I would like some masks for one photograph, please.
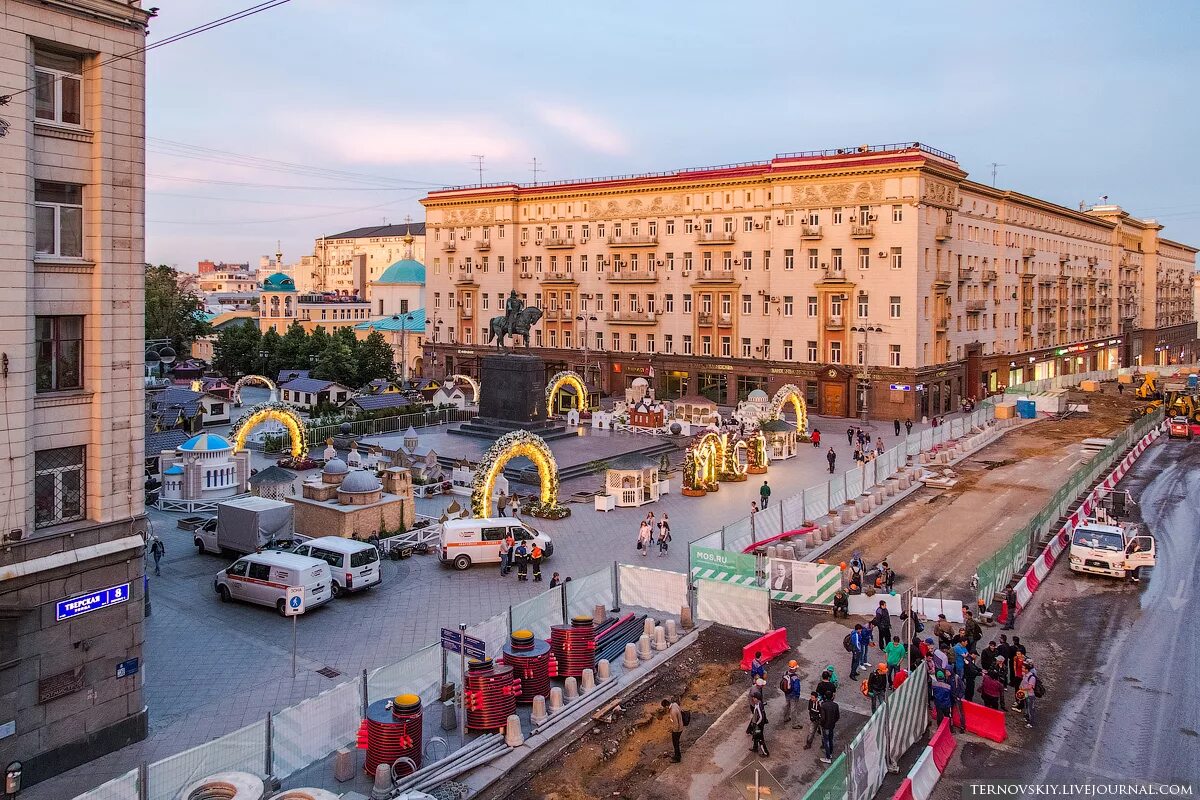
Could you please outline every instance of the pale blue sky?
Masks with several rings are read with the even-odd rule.
[[[477,182],[473,153],[486,155],[484,181],[529,180],[534,156],[547,180],[767,159],[778,152],[917,140],[950,152],[975,179],[990,183],[991,162],[1000,162],[997,184],[1070,206],[1106,195],[1132,213],[1159,218],[1168,237],[1200,245],[1198,137],[1196,9],[1190,2],[831,3],[781,2],[408,2],[404,0],[293,0],[289,4],[149,53],[147,102],[148,152],[147,260],[193,268],[198,258],[255,262],[281,239],[287,262],[311,251],[314,237],[364,225],[424,219],[417,199],[426,186]],[[161,10],[151,29],[151,42],[250,5],[252,0],[156,0]],[[218,153],[188,159],[173,142],[367,176],[370,183],[340,175],[268,171]]]

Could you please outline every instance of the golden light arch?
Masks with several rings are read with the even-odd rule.
[[[526,431],[513,431],[501,437],[486,453],[474,472],[471,500],[471,508],[474,518],[484,518],[490,516],[494,484],[508,462],[517,457],[525,457],[532,461],[538,472],[540,487],[540,504],[543,510],[560,509],[558,502],[558,471],[556,461],[549,447],[542,438]]]
[[[235,383],[232,392],[232,399],[235,404],[241,405],[241,391],[244,386],[253,384],[263,386],[269,389],[271,393],[271,400],[274,401],[277,397],[277,387],[275,383],[265,376],[255,374],[251,374],[242,377]]]
[[[707,493],[717,491],[725,453],[722,437],[714,432],[707,432],[694,441],[688,448],[685,454],[684,469],[684,485],[681,492],[686,496],[702,496]]]
[[[472,404],[478,404],[480,397],[480,385],[478,381],[469,375],[463,374],[455,374],[447,376],[444,383],[452,385],[458,381],[463,381],[471,386],[473,393]]]
[[[807,415],[806,404],[799,388],[793,384],[786,384],[777,391],[772,400],[771,406],[775,415],[782,419],[783,409],[790,401],[796,415],[797,433],[802,434],[807,433]]]
[[[308,450],[308,431],[304,420],[288,406],[268,403],[255,406],[235,424],[231,432],[235,453],[245,449],[245,442],[248,435],[256,426],[268,421],[280,422],[289,433],[291,455],[295,458],[300,458],[306,455]]]
[[[547,384],[546,391],[547,417],[554,416],[554,404],[559,391],[565,386],[570,386],[576,390],[576,408],[581,411],[586,410],[587,396],[587,390],[583,378],[577,373],[569,370],[556,373]]]
[[[746,468],[739,458],[739,449],[744,451],[747,445],[744,439],[731,439],[730,434],[724,432],[720,437],[721,466],[718,471],[718,480],[725,482],[746,480]]]

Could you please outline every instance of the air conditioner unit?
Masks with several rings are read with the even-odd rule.
[[[741,264],[741,260],[737,259],[736,259],[731,262],[735,265],[739,265]]]
[[[879,258],[886,258],[886,254],[887,255],[885,251],[879,251],[877,255],[878,255]]]
[[[875,214],[869,214],[868,217],[868,221],[871,222],[873,221],[877,221],[879,215]]]
[[[755,223],[754,227],[756,228],[754,229],[762,229],[763,227],[762,223]]]
[[[773,303],[778,303],[781,301],[780,300],[779,296],[771,296],[770,301]]]
[[[664,264],[665,263],[661,260],[659,260],[655,262],[657,266],[663,266]]]
[[[520,243],[521,246],[525,246],[527,244],[527,240],[521,240]]]
[[[682,273],[682,277],[689,277],[690,275],[690,270],[683,270]]]
[[[850,223],[856,223],[857,221],[857,216],[855,215],[850,215],[848,219]]]
[[[536,240],[535,243],[536,246],[540,246],[543,244],[542,240]]]
[[[777,218],[776,223],[780,225],[784,224],[784,218]]]

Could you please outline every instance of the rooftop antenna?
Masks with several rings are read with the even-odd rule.
[[[531,166],[533,175],[533,185],[536,186],[537,184],[537,176],[539,171],[544,171],[539,169],[537,157],[533,157]]]
[[[997,171],[999,167],[1007,166],[1004,164],[995,162],[991,162],[991,168],[992,186],[995,187],[997,178]]]
[[[483,165],[484,163],[485,155],[481,154],[475,154],[470,156],[477,161],[477,169],[479,177],[479,185],[483,186],[483,173],[485,170]]]

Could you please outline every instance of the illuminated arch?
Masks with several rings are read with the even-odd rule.
[[[766,474],[768,467],[768,459],[766,443],[766,438],[761,430],[757,430],[746,439],[747,448],[746,453],[747,462],[745,471],[749,474]]]
[[[494,484],[508,462],[517,457],[525,457],[532,461],[537,470],[540,484],[540,503],[530,513],[536,516],[550,516],[558,519],[570,510],[558,504],[558,469],[553,454],[542,438],[526,431],[513,431],[501,437],[486,453],[474,472],[471,499],[471,508],[474,518],[484,518],[490,515]]]
[[[236,422],[231,431],[230,437],[233,441],[235,452],[244,451],[246,439],[251,430],[266,421],[275,421],[281,423],[289,433],[291,455],[295,458],[302,458],[308,453],[308,430],[305,422],[293,409],[280,403],[266,403],[252,407],[249,412]]]
[[[786,384],[777,391],[772,399],[771,406],[774,415],[781,418],[786,404],[790,402],[796,414],[796,421],[797,433],[802,434],[807,433],[807,414],[806,405],[799,388],[793,384]]]
[[[452,385],[456,382],[461,380],[469,384],[473,392],[472,404],[478,404],[480,396],[480,385],[477,380],[468,375],[462,374],[454,374],[446,377],[445,382]]]
[[[232,399],[235,404],[240,406],[242,402],[241,397],[241,391],[244,386],[252,384],[263,386],[269,389],[271,393],[269,402],[274,402],[277,398],[277,387],[275,383],[268,378],[261,375],[251,374],[242,377],[234,385],[232,392]]]
[[[686,496],[702,496],[709,492],[716,492],[719,488],[718,481],[724,455],[722,436],[709,431],[693,441],[687,448],[684,461],[684,484],[681,492]]]
[[[740,438],[732,442],[729,433],[720,434],[720,446],[721,464],[718,470],[718,480],[725,482],[737,482],[746,480],[746,467],[741,461],[738,454],[739,448],[744,451],[747,447],[746,441]]]
[[[558,393],[565,386],[570,386],[576,390],[576,407],[581,411],[586,410],[587,396],[587,390],[583,378],[577,373],[569,370],[556,373],[547,384],[545,395],[547,404],[547,417],[554,417],[554,404]]]

